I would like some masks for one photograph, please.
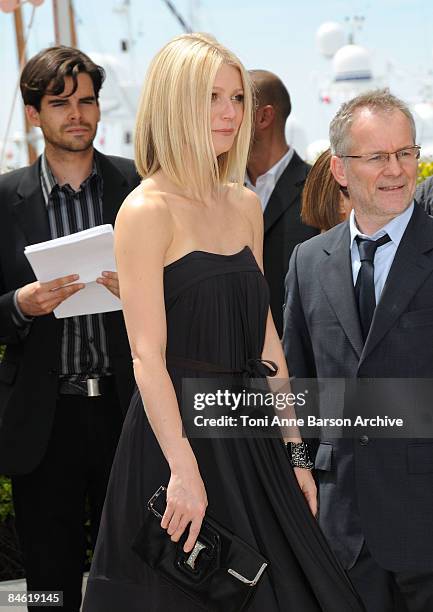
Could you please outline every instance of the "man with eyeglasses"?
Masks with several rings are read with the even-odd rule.
[[[336,180],[348,190],[353,209],[348,221],[296,247],[291,259],[286,285],[285,327],[283,341],[290,374],[300,378],[337,379],[345,391],[333,399],[347,410],[349,393],[359,379],[373,379],[373,391],[383,378],[392,392],[398,379],[433,379],[433,220],[414,200],[419,152],[416,142],[414,120],[407,106],[387,90],[377,90],[359,96],[341,106],[330,126],[331,169]],[[315,460],[315,467],[319,489],[319,522],[362,598],[368,612],[422,611],[433,610],[433,439],[397,439],[391,428],[387,439],[364,435],[320,440]],[[363,402],[359,411],[384,415],[393,408],[386,393],[384,401]],[[415,404],[407,401],[408,419]],[[359,399],[359,384],[359,380],[353,397]]]

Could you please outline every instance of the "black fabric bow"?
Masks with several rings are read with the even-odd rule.
[[[265,360],[257,358],[252,358],[247,360],[245,367],[241,372],[252,378],[255,377],[273,377],[277,375],[278,371],[278,367],[276,363],[270,360]]]

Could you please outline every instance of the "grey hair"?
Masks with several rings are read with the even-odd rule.
[[[406,103],[389,92],[388,88],[374,90],[368,91],[359,95],[345,103],[340,107],[337,113],[330,123],[329,134],[330,143],[332,154],[337,155],[344,155],[348,153],[350,142],[350,129],[359,110],[367,108],[374,112],[388,113],[397,110],[401,111],[407,118],[410,124],[414,144],[416,141],[416,128],[414,118]]]

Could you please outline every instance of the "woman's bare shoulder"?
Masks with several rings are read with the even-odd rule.
[[[227,185],[226,190],[226,196],[230,203],[235,206],[245,210],[249,213],[254,212],[261,211],[260,199],[253,191],[244,186],[240,187],[233,183]]]
[[[254,226],[261,225],[263,222],[263,214],[259,197],[252,191],[246,187],[242,187],[240,188],[234,184],[229,184],[227,187],[227,198],[231,205],[238,209],[240,213],[248,219]]]
[[[152,242],[156,239],[167,245],[171,242],[173,235],[173,219],[164,193],[159,188],[157,183],[150,178],[142,181],[127,197],[122,204],[119,210],[116,221],[116,233],[119,235],[128,235],[132,237],[139,233],[143,240]]]
[[[169,213],[166,199],[156,183],[151,178],[143,180],[133,191],[131,191],[122,204],[120,211],[127,211],[129,214],[137,216],[141,214],[145,215],[149,215],[153,213],[165,214]]]
[[[150,178],[144,180],[129,194],[120,207],[117,220],[122,222],[144,224],[154,223],[161,224],[166,228],[171,227],[172,221],[172,216],[165,195],[159,188],[156,182]]]

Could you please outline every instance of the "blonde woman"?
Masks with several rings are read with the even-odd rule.
[[[84,606],[85,612],[194,612],[203,609],[145,565],[131,547],[147,512],[146,502],[161,484],[167,485],[167,505],[161,524],[175,543],[186,530],[185,552],[193,550],[205,511],[269,559],[269,567],[260,581],[249,609],[259,612],[327,610],[331,612],[359,610],[355,594],[334,560],[315,521],[316,493],[310,470],[300,467],[292,469],[282,439],[190,439],[183,437],[180,411],[182,377],[215,376],[214,370],[237,371],[264,367],[259,359],[270,359],[278,365],[280,376],[287,377],[285,361],[269,310],[268,290],[262,272],[262,212],[256,195],[242,187],[249,145],[253,102],[249,77],[237,58],[209,36],[191,33],[172,40],[154,57],[144,86],[136,124],[136,164],[144,181],[124,202],[116,222],[116,254],[125,318],[132,352],[137,389],[130,406],[113,467]]]

